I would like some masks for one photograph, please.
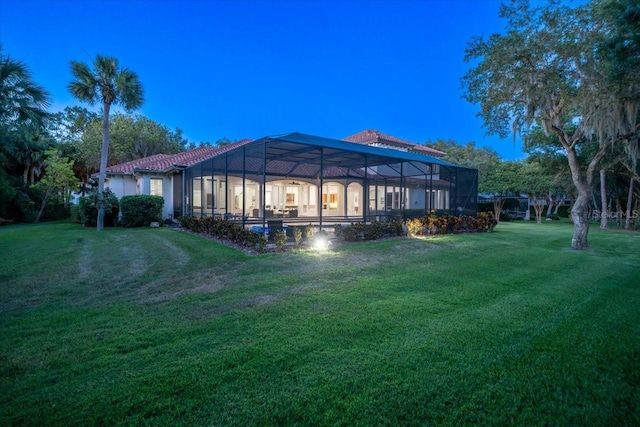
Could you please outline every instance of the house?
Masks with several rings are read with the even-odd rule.
[[[426,154],[438,158],[445,157],[446,153],[426,146],[412,143],[376,130],[364,130],[353,135],[344,138],[345,141],[371,146],[395,149],[397,150],[422,154]]]
[[[162,195],[165,199],[164,218],[172,219],[182,216],[218,216],[237,220],[245,224],[263,225],[274,217],[288,223],[326,223],[381,220],[394,217],[403,218],[423,215],[431,212],[475,215],[477,211],[477,170],[459,167],[443,160],[445,153],[372,130],[366,130],[339,140],[298,133],[269,136],[254,140],[243,140],[221,147],[203,147],[173,155],[160,154],[110,167],[106,170],[107,186],[119,197],[132,194]]]

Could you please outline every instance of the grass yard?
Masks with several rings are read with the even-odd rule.
[[[589,253],[569,250],[572,228],[568,223],[516,223],[501,223],[493,233],[402,239],[344,245],[324,254],[305,251],[251,257],[202,237],[171,229],[111,229],[101,233],[69,223],[0,227],[0,425],[68,425],[125,424],[246,426],[251,425],[640,425],[640,234],[591,230]]]

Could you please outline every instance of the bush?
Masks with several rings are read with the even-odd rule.
[[[22,182],[22,176],[18,177],[8,176],[9,180],[11,180],[12,192],[13,197],[9,200],[6,206],[6,215],[4,218],[13,220],[15,222],[33,222],[37,214],[37,208],[32,196],[33,191],[29,186]]]
[[[424,227],[425,229],[423,222],[420,218],[414,218],[406,221],[407,230],[409,235],[414,236],[421,235],[419,234],[424,234]]]
[[[495,218],[494,214],[490,212],[484,212],[478,214],[477,218],[478,228],[479,231],[484,231],[489,232],[493,231],[498,222]]]
[[[148,227],[153,222],[162,222],[162,211],[164,203],[164,199],[160,196],[144,195],[133,195],[131,196],[123,196],[120,202],[121,217],[120,222],[123,227]]]
[[[477,217],[468,216],[464,215],[460,216],[454,216],[447,214],[441,216],[431,215],[406,221],[406,226],[410,235],[445,234],[449,233],[466,232],[493,231],[497,223],[492,212],[480,212]]]
[[[70,214],[71,220],[77,223],[81,223],[80,214],[80,206],[78,205],[71,205],[70,208]]]
[[[560,217],[567,218],[570,216],[570,211],[571,205],[569,204],[563,204],[558,207],[557,212]]]
[[[202,233],[210,235],[223,240],[227,240],[242,246],[254,249],[261,253],[264,252],[267,242],[266,238],[260,233],[253,232],[245,229],[241,226],[233,222],[217,218],[207,217],[199,219],[191,217],[180,216],[177,220],[182,227],[197,233]],[[285,235],[285,243],[286,241],[286,233]]]
[[[403,225],[402,221],[396,220],[386,222],[379,222],[375,221],[369,224],[359,222],[347,226],[335,225],[334,232],[336,238],[343,241],[348,242],[370,240],[374,240],[385,237],[404,235]]]
[[[311,241],[316,231],[314,226],[310,225],[302,227],[302,237],[303,241],[307,242]]]
[[[98,207],[97,209],[98,196],[97,187],[88,192],[86,196],[80,198],[79,205],[79,211],[80,223],[86,226],[96,227],[97,223]],[[109,189],[105,189],[103,195],[105,202],[105,209],[104,226],[115,226],[116,224],[119,210],[118,197]]]
[[[295,246],[298,247],[299,247],[302,241],[302,229],[299,227],[292,227],[292,232],[294,240]]]
[[[70,206],[65,204],[63,201],[55,201],[47,204],[39,221],[50,221],[61,220],[66,219],[70,217]]]
[[[276,230],[274,234],[273,239],[278,250],[282,250],[287,242],[287,238],[286,233],[282,230]]]

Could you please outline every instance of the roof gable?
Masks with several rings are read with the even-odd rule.
[[[405,150],[420,153],[428,154],[435,157],[442,157],[446,155],[446,153],[423,145],[413,143],[388,134],[383,133],[379,131],[367,129],[345,138],[342,140],[367,145],[378,145],[396,147]]]

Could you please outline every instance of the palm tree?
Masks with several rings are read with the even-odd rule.
[[[83,63],[71,61],[71,70],[75,79],[67,86],[75,98],[93,105],[97,102],[101,102],[103,107],[102,126],[102,142],[98,189],[98,207],[97,230],[101,232],[103,228],[105,211],[103,197],[105,178],[109,148],[109,116],[111,104],[120,104],[127,110],[132,110],[142,106],[144,99],[142,86],[136,73],[126,68],[120,68],[116,58],[97,55],[92,68]]]
[[[49,93],[41,86],[32,81],[31,73],[23,63],[3,54],[0,45],[0,126],[4,132],[14,131],[16,127],[27,125],[41,126],[48,115],[46,110],[50,102]]]
[[[35,126],[23,125],[15,130],[6,138],[7,144],[6,152],[12,156],[15,160],[23,169],[23,180],[24,184],[35,184],[35,175],[39,176],[44,162],[44,154],[47,149],[51,147],[52,142],[46,132],[43,132],[43,128],[36,128]]]
[[[49,94],[43,87],[33,82],[31,74],[25,64],[2,53],[2,49],[0,45],[0,151],[19,163],[24,167],[24,182],[27,183],[30,172],[34,172],[38,160],[45,148],[39,141],[39,137],[43,134],[44,122],[49,115],[46,110],[50,102]]]

